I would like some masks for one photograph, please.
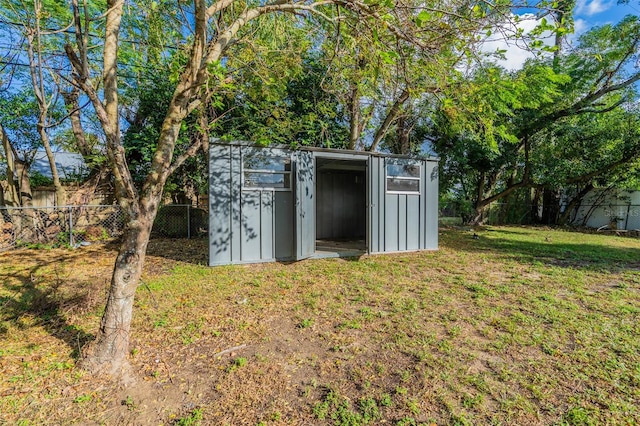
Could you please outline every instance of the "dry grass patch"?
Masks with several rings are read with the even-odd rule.
[[[442,231],[440,251],[367,257],[357,260],[326,260],[210,268],[197,264],[206,262],[206,242],[158,240],[151,243],[149,259],[136,304],[130,357],[139,377],[137,385],[123,390],[104,378],[92,378],[75,368],[75,357],[97,327],[115,253],[112,247],[93,246],[79,250],[14,251],[0,255],[0,307],[0,369],[0,424],[218,424],[241,425],[320,424],[351,425],[372,424],[634,424],[640,422],[640,244],[639,240],[534,228],[503,227],[482,229],[478,241],[462,230]]]

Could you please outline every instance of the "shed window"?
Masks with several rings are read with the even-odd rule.
[[[420,194],[420,165],[412,164],[392,163],[394,164],[387,164],[386,169],[387,176],[386,181],[386,188],[387,192],[396,193]]]
[[[243,157],[243,188],[247,189],[262,190],[291,190],[291,158],[259,155],[252,155]]]

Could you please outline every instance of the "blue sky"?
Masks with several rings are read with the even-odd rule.
[[[616,23],[629,14],[640,16],[640,0],[632,0],[627,4],[618,4],[617,0],[578,0],[574,12],[574,34],[568,37],[569,44],[573,43],[580,35],[597,26]],[[498,32],[483,44],[484,52],[493,52],[498,49],[506,51],[506,60],[494,60],[500,65],[508,69],[515,70],[521,68],[525,61],[534,55],[529,51],[518,47],[521,42],[507,41]],[[539,22],[532,13],[521,15],[522,19],[518,25],[527,32],[534,28]],[[553,43],[553,38],[549,37],[548,43]]]
[[[578,0],[574,12],[576,36],[586,31],[591,27],[603,25],[610,23],[615,23],[619,21],[625,16],[631,14],[636,15],[640,15],[640,3],[636,0],[632,0],[627,4],[618,4],[616,0]]]

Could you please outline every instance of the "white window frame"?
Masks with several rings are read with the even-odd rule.
[[[283,170],[255,169],[245,168],[245,157],[251,157],[252,154],[243,154],[241,160],[241,182],[242,190],[253,191],[269,191],[288,192],[292,191],[292,170]],[[245,173],[268,174],[288,175],[289,177],[288,181],[289,183],[288,187],[262,187],[246,186],[245,183],[246,178]],[[277,161],[289,160],[290,169],[293,167],[293,161],[290,155],[278,155],[268,154],[263,157],[266,159]]]
[[[393,162],[385,162],[385,193],[391,194],[420,195],[422,191],[422,184],[423,186],[422,177],[422,165],[419,163],[414,164],[412,163],[407,163],[403,164],[402,162],[391,161]],[[410,165],[418,168],[419,172],[419,177],[411,177],[392,175],[389,174],[389,167],[394,165],[400,166],[405,165]],[[416,191],[390,190],[388,187],[389,179],[405,180],[410,181],[418,181],[418,190]]]

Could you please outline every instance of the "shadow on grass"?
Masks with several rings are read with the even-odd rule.
[[[207,238],[177,239],[179,238],[154,238],[149,241],[147,252],[147,256],[151,256],[160,257],[171,260],[199,265],[208,265],[209,247]]]
[[[62,287],[68,285],[56,274],[55,280],[48,284],[40,282],[39,271],[45,267],[56,263],[75,259],[77,255],[72,254],[61,257],[57,257],[55,261],[39,261],[37,265],[12,274],[5,275],[4,289],[11,295],[0,297],[0,335],[9,333],[7,323],[11,323],[15,327],[19,329],[27,329],[35,325],[41,326],[52,336],[64,342],[71,350],[71,357],[78,360],[83,346],[96,337],[94,335],[69,322],[64,312],[73,309],[85,309],[91,304],[89,300],[94,296],[90,288],[80,292],[73,291],[69,294],[64,294]],[[74,290],[82,287],[74,285]]]
[[[529,230],[483,229],[477,233],[481,236],[477,239],[472,238],[473,232],[447,231],[448,237],[443,240],[441,245],[469,252],[479,252],[496,251],[507,257],[534,262],[540,262],[554,266],[592,268],[613,270],[628,269],[633,270],[640,269],[640,249],[615,247],[590,243],[575,242],[569,243],[549,241],[531,241]],[[179,239],[155,238],[149,242],[147,255],[182,262],[199,265],[208,265],[208,238]],[[341,257],[346,261],[360,261],[360,256]],[[282,261],[283,264],[290,264],[296,261]],[[583,234],[575,233],[576,240]],[[524,241],[515,238],[529,239]]]
[[[149,241],[147,252],[147,256],[158,257],[170,260],[198,265],[208,265],[209,257],[209,247],[207,238],[178,239],[176,238],[154,238]],[[325,256],[311,256],[311,259],[330,258],[340,258],[346,261],[359,261],[364,254],[353,250],[346,250],[342,252],[342,255],[338,255],[339,250],[329,250],[336,253]],[[290,264],[297,262],[294,260],[278,260],[277,263]]]
[[[640,249],[631,247],[627,248],[607,246],[590,243],[571,243],[547,241],[518,241],[507,238],[494,237],[486,238],[481,235],[477,240],[467,236],[456,238],[452,245],[457,249],[472,252],[480,252],[495,251],[508,258],[535,262],[539,262],[553,266],[604,270],[640,270]],[[499,234],[506,234],[527,235],[508,231],[498,230]]]

